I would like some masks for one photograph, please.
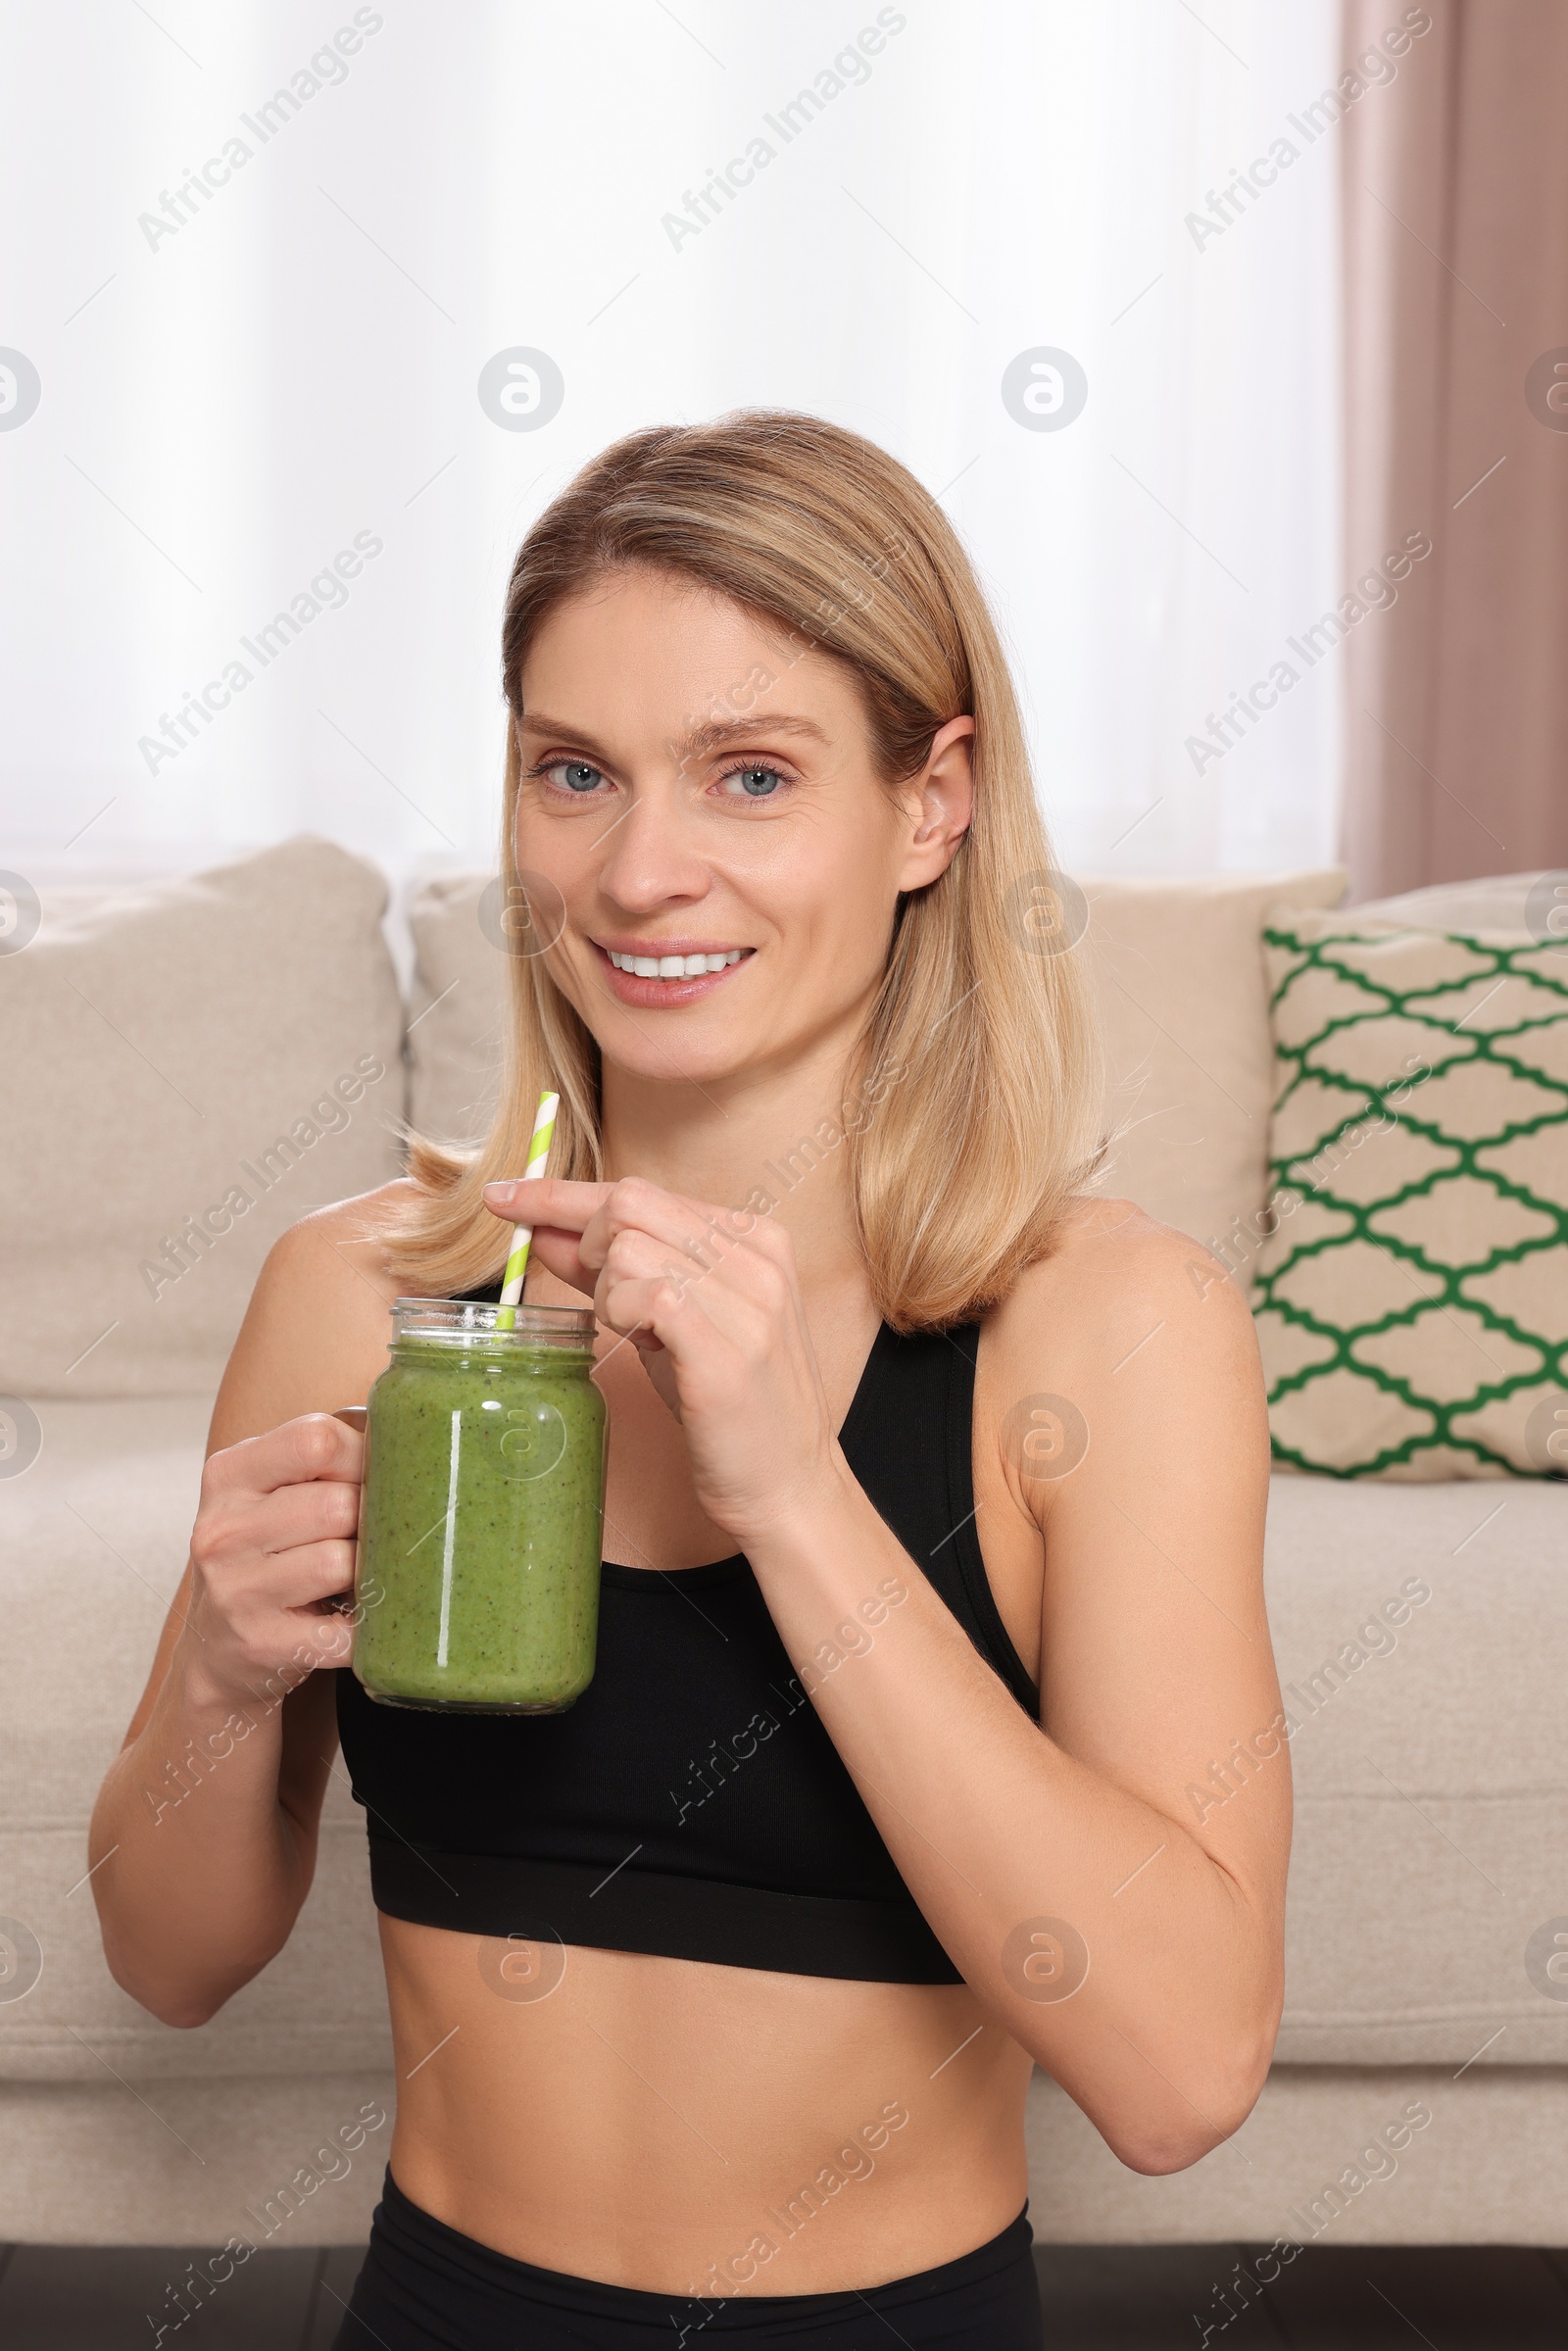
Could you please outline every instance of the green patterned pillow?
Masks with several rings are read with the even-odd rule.
[[[1274,1455],[1279,1467],[1411,1481],[1568,1472],[1568,951],[1518,932],[1424,932],[1348,913],[1309,913],[1274,907],[1264,927],[1278,1080],[1270,1142],[1272,1200],[1263,1219],[1252,1300],[1268,1388]]]

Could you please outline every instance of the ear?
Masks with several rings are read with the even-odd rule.
[[[917,889],[941,876],[971,822],[973,800],[972,739],[976,728],[973,716],[961,715],[947,722],[934,736],[925,765],[904,788],[906,808],[912,824],[897,885],[900,892]]]

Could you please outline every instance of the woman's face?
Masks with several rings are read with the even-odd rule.
[[[656,1082],[710,1081],[855,1040],[881,977],[898,895],[935,879],[949,861],[970,814],[969,717],[940,729],[924,770],[893,793],[876,776],[859,691],[844,665],[725,600],[665,572],[617,572],[557,607],[538,631],[523,667],[516,858],[546,936],[564,920],[548,965],[612,1064]]]

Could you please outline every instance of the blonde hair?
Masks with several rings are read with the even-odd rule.
[[[810,1150],[845,1149],[856,1229],[877,1309],[899,1331],[939,1328],[970,1318],[1004,1298],[1022,1269],[1047,1251],[1065,1203],[1102,1158],[1100,1049],[1079,955],[1036,922],[1061,906],[1061,887],[1031,783],[1020,716],[997,630],[963,550],[942,510],[906,469],[869,440],[806,415],[753,409],[703,425],[655,427],[623,437],[584,467],[528,531],[511,572],[503,638],[503,685],[510,708],[501,853],[505,904],[525,904],[514,850],[522,663],[538,628],[556,605],[608,573],[643,566],[703,584],[850,666],[862,690],[878,774],[890,786],[919,772],[937,729],[959,713],[973,715],[974,806],[971,826],[939,879],[900,899],[883,980],[847,1083],[843,1120],[823,1120]],[[398,1277],[423,1294],[453,1294],[492,1280],[504,1263],[508,1232],[482,1204],[482,1184],[522,1170],[540,1087],[560,1090],[552,1173],[601,1179],[600,1060],[594,1038],[538,955],[509,956],[512,1017],[500,1102],[487,1138],[470,1150],[411,1136],[410,1178],[385,1231]]]

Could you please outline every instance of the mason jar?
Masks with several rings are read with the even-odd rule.
[[[498,1307],[466,1300],[404,1298],[396,1302],[389,1363],[370,1389],[355,1592],[356,1637],[353,1670],[370,1697],[384,1703],[438,1710],[497,1713],[563,1712],[586,1690],[595,1669],[605,1468],[605,1402],[591,1376],[596,1322],[590,1309],[518,1305],[512,1328],[497,1329]]]

